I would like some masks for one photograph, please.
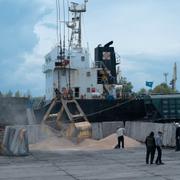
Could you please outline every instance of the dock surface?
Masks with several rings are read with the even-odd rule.
[[[94,150],[88,151],[66,150],[62,150],[57,152],[39,151],[33,151],[29,156],[19,157],[14,157],[0,156],[0,180],[132,180],[176,180],[180,180],[180,152],[175,152],[174,149],[163,149],[163,154],[162,159],[165,165],[146,165],[145,160],[145,146],[143,145],[135,148],[123,149],[101,150],[96,151]]]

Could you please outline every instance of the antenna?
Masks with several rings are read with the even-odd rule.
[[[173,75],[174,85],[173,89],[174,87],[174,91],[176,89],[176,85],[177,77],[177,70],[176,61],[174,64],[173,71]]]
[[[175,61],[173,71],[173,78],[176,82],[177,78],[177,66]]]
[[[165,78],[165,82],[167,85],[167,79],[168,73],[166,72],[164,73],[163,74]]]

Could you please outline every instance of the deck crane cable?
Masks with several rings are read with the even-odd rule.
[[[131,102],[132,101],[138,99],[135,97],[127,101],[121,103],[117,103],[116,105],[109,107],[103,109],[99,111],[97,111],[93,113],[86,114],[86,117],[93,116],[97,114],[100,114],[109,110],[111,110],[115,108],[119,107]]]
[[[120,107],[131,102],[138,99],[136,98],[138,97],[134,97],[124,102],[115,104],[115,105],[108,107],[98,111],[92,113],[86,114],[84,115],[87,117],[93,116],[99,114],[100,114],[107,111]],[[82,115],[81,117],[83,117]]]
[[[63,60],[65,57],[65,1],[63,0],[63,12],[64,24],[63,31],[64,29],[63,36],[64,36],[63,41]]]
[[[56,0],[56,9],[57,13],[56,11],[57,19],[57,34],[58,38],[57,36],[58,44],[58,48],[57,46],[58,52],[57,59],[58,61],[62,61],[62,44],[61,40],[62,42],[61,37],[61,20],[60,22],[61,18],[60,3],[60,1],[58,0]],[[57,85],[59,90],[60,90],[60,74],[59,70],[57,71],[58,79]]]
[[[62,8],[63,11],[62,10],[63,17],[63,28],[62,26],[63,30],[62,28],[63,34],[63,38],[62,51],[62,59],[64,62],[65,58],[65,1],[64,0],[62,1],[63,5],[62,3],[63,7],[63,10]],[[67,83],[67,78],[66,74],[66,70],[63,66],[66,80],[66,85]]]
[[[69,52],[69,47],[70,49],[69,44],[70,39],[69,38],[69,27],[68,29],[68,54]],[[68,24],[70,22],[69,18],[70,20],[69,10],[68,12],[68,22],[67,20]],[[68,8],[66,9],[69,9],[69,0],[67,0],[67,6]]]
[[[65,53],[66,47],[66,33],[65,35],[66,31],[66,21],[65,6],[65,0],[63,0],[63,15],[64,21],[64,25],[63,29],[64,27],[63,31],[64,30],[63,34],[64,32],[63,46],[63,59],[65,59],[66,51]],[[69,87],[68,88],[69,84],[67,72],[66,70],[68,69],[64,69],[66,74],[65,78],[66,77],[67,90]]]
[[[58,8],[57,7],[58,11],[58,16],[59,30],[59,41],[60,45],[59,43],[60,47],[60,59],[62,62],[62,44],[61,31],[62,27],[61,29],[61,13],[60,6],[60,2],[61,1],[57,0]]]
[[[56,37],[57,39],[56,40],[58,45],[59,41],[59,28],[58,15],[58,4],[57,0],[56,1]],[[59,50],[57,47],[57,57],[59,54]]]
[[[59,37],[60,39],[59,34],[59,4],[58,0],[56,0],[56,22],[57,20],[56,24],[57,22],[56,27],[57,28],[56,31],[57,35],[56,33],[57,37],[57,60],[59,60],[59,55],[60,53],[59,48],[59,44],[60,40]],[[59,78],[59,70],[58,72],[58,79],[57,86],[56,89],[57,87],[60,91]]]
[[[70,35],[70,30],[69,29],[71,28],[68,28],[68,33],[67,31],[68,35],[68,46],[66,47],[68,47],[67,51],[68,49],[67,59],[69,60],[68,71],[68,87],[70,91],[71,88],[71,84],[70,80],[71,82],[70,73],[70,38],[69,33]],[[67,23],[71,22],[70,21],[70,14],[68,10],[68,20]],[[69,0],[67,0],[67,6],[68,8],[66,9],[69,9],[70,5],[69,4]]]
[[[81,32],[85,35],[84,36],[83,42],[85,43],[86,42],[84,41],[89,42],[89,40],[87,36],[85,25],[84,20],[84,15],[83,14],[81,15],[82,21],[82,31],[84,32]]]

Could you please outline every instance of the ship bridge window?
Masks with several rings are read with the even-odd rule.
[[[90,93],[91,89],[92,88],[87,88],[87,93]]]
[[[74,88],[75,92],[75,97],[78,98],[79,96],[80,88],[78,87],[76,87]]]
[[[91,72],[86,72],[86,76],[88,77],[91,76]]]
[[[81,61],[85,61],[85,56],[81,56]]]

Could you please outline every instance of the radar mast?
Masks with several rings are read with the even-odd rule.
[[[86,12],[86,4],[88,1],[89,0],[84,0],[84,3],[83,4],[79,4],[74,2],[71,2],[71,4],[69,8],[69,13],[70,11],[72,13],[72,17],[71,21],[67,22],[67,27],[71,29],[71,36],[69,42],[69,47],[72,48],[82,48],[82,40],[81,36],[82,30],[81,23],[82,13]]]

